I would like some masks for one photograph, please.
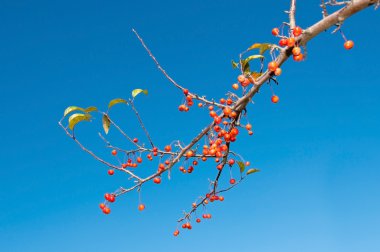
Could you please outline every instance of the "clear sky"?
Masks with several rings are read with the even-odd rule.
[[[351,51],[344,50],[342,37],[326,32],[309,43],[307,60],[301,63],[287,62],[283,67],[283,74],[274,90],[281,97],[278,104],[270,103],[270,88],[265,85],[248,110],[255,135],[241,137],[233,148],[262,170],[225,195],[226,201],[209,206],[213,218],[174,238],[172,233],[183,210],[187,210],[195,198],[207,191],[207,182],[216,172],[214,164],[203,165],[190,177],[175,171],[170,182],[166,177],[159,186],[148,183],[142,192],[142,198],[147,207],[143,213],[137,210],[137,194],[133,193],[116,201],[109,216],[103,215],[98,207],[104,193],[128,184],[127,177],[117,173],[113,177],[107,176],[107,169],[78,148],[57,125],[63,111],[69,105],[106,107],[109,100],[118,97],[128,97],[133,88],[147,88],[150,95],[138,97],[136,104],[155,142],[161,147],[176,139],[188,141],[208,123],[207,112],[194,109],[187,114],[176,111],[183,97],[158,71],[130,30],[137,29],[166,70],[180,83],[197,93],[218,99],[230,89],[238,73],[231,68],[230,61],[254,42],[276,42],[269,32],[288,18],[282,11],[289,7],[287,1],[118,1],[41,1],[0,0],[0,70],[1,142],[0,197],[2,204],[0,215],[0,247],[3,252],[48,251],[220,251],[280,251],[284,252],[305,251],[311,252],[330,251],[380,251],[380,168],[380,127],[378,43],[380,38],[379,13],[370,8],[348,20],[343,26],[346,36],[356,43]],[[297,19],[299,26],[306,27],[320,19],[319,1],[299,1]],[[94,127],[84,123],[78,126],[81,139],[108,158],[113,158],[102,149]],[[142,137],[141,133],[127,109],[120,106],[114,112],[131,135]]]

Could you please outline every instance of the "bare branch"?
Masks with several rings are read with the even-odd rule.
[[[291,4],[289,12],[289,22],[290,30],[292,31],[296,26],[295,14],[296,12],[296,0],[291,0]]]
[[[137,118],[140,124],[140,125],[144,131],[146,136],[152,147],[154,147],[153,141],[152,140],[146,128],[145,127],[139,114],[135,107],[132,99],[130,99],[130,102],[129,100],[132,110],[134,111]]]

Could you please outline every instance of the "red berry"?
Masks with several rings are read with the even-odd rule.
[[[349,40],[344,43],[344,47],[346,50],[350,50],[352,47],[353,49],[354,43],[352,40]]]
[[[235,184],[236,182],[236,180],[232,178],[230,180],[230,184]]]
[[[104,214],[109,214],[111,212],[110,208],[106,207],[105,206],[102,210]]]
[[[282,39],[279,41],[279,45],[283,47],[286,46],[287,46],[288,40],[286,39]]]
[[[200,223],[201,221],[200,217],[199,219],[198,217],[196,220],[197,223]]]
[[[113,202],[115,202],[115,198],[116,199],[114,195],[112,194],[111,194],[108,199],[108,201],[112,203]]]
[[[135,137],[133,140],[134,143],[137,143],[138,141],[137,137],[136,139]]]
[[[271,101],[274,103],[278,103],[279,101],[279,97],[277,95],[273,95],[271,98]]]
[[[174,236],[178,236],[179,234],[179,230],[175,230],[173,234]]]
[[[171,147],[172,146],[169,145],[165,146],[164,150],[167,152],[170,152],[171,151]]]
[[[235,162],[235,160],[234,159],[230,159],[228,162],[228,164],[232,166]]]
[[[161,183],[161,178],[159,177],[155,177],[153,180],[154,183],[159,184]]]
[[[103,203],[102,203],[98,205],[100,206],[99,207],[102,209],[103,209],[107,206]]]
[[[111,154],[115,156],[116,154],[117,156],[117,150],[112,150]]]
[[[272,31],[272,35],[274,36],[278,36],[279,32],[279,29],[277,28],[273,28]]]
[[[302,33],[302,28],[298,26],[294,28],[293,31],[293,35],[296,37],[300,36]]]
[[[108,202],[111,194],[107,193],[104,195],[104,197]]]
[[[143,211],[145,209],[145,205],[143,204],[139,204],[138,209],[138,210]]]
[[[185,95],[188,95],[189,92],[188,89],[184,89],[183,92]]]
[[[109,169],[108,172],[108,174],[112,176],[113,174],[114,176],[114,170],[113,169]]]

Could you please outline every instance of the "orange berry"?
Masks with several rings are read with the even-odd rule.
[[[271,101],[274,103],[278,103],[279,101],[279,97],[277,95],[273,95],[271,98]]]
[[[293,55],[294,62],[295,61],[297,61],[298,62],[303,60],[304,59],[304,55],[301,53],[298,55]]]
[[[165,146],[164,150],[167,152],[170,152],[171,151],[171,147],[172,146],[169,145]]]
[[[233,89],[236,90],[240,87],[239,86],[237,83],[234,83],[232,86]]]
[[[279,32],[279,29],[277,28],[273,28],[272,31],[271,30],[273,36],[278,36]]]
[[[189,150],[188,152],[187,150],[186,157],[188,158],[192,157],[194,154],[195,153],[191,150]]]
[[[269,71],[275,71],[277,69],[278,65],[279,64],[275,61],[273,61],[269,63],[268,66]]]
[[[295,44],[295,39],[293,38],[289,38],[287,41],[287,46],[289,47],[293,47]]]
[[[138,210],[143,211],[145,209],[145,205],[143,204],[139,204],[138,209]]]
[[[302,33],[302,28],[298,26],[294,28],[293,31],[293,35],[296,37],[300,36]]]
[[[242,82],[241,83],[242,86],[245,87],[249,85],[251,83],[249,79],[248,78],[244,78],[246,79]]]
[[[117,150],[113,149],[115,150],[112,150],[111,154],[115,156],[117,155]]]
[[[282,71],[282,69],[278,67],[274,72],[275,75],[277,76],[281,75]]]
[[[301,48],[297,46],[295,46],[292,50],[292,54],[296,56],[301,54]]]
[[[245,82],[243,81],[247,78],[243,75],[239,75],[237,79],[240,83]]]
[[[344,48],[347,50],[349,50],[353,48],[354,44],[355,43],[351,40],[349,40],[344,43]]]

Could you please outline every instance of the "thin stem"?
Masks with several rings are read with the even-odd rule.
[[[144,131],[146,136],[152,147],[153,149],[154,145],[153,142],[149,134],[149,133],[145,127],[141,118],[137,110],[134,105],[133,100],[130,100],[130,103],[131,107],[135,114],[140,124],[140,125]]]

